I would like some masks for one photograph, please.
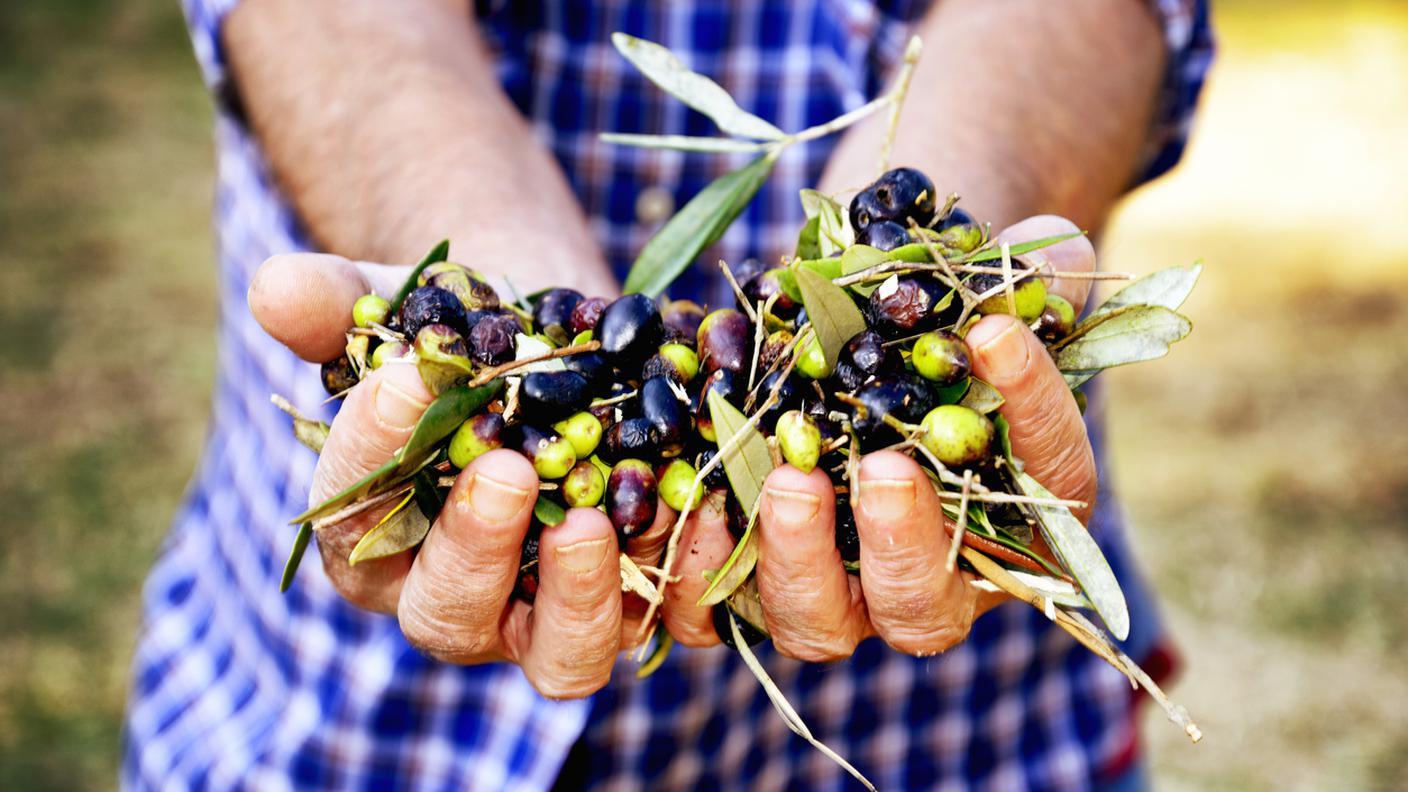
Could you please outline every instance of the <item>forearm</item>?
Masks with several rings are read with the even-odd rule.
[[[560,169],[501,90],[489,55],[463,3],[426,0],[389,3],[372,0],[245,0],[226,20],[223,37],[245,110],[278,179],[312,233],[326,249],[352,258],[401,263],[412,261],[436,240],[450,235],[455,259],[492,274],[510,274],[520,290],[550,285],[575,286],[591,293],[609,292],[614,286],[584,217]]]
[[[1084,228],[1099,228],[1107,211],[1132,180],[1153,110],[1165,55],[1157,23],[1141,0],[1077,0],[1055,3],[1038,0],[942,0],[917,26],[925,45],[898,128],[891,163],[918,167],[933,176],[941,193],[958,192],[971,213],[998,229],[1032,214],[1051,213],[1067,216]],[[830,162],[822,184],[832,192],[865,185],[877,175],[878,153],[888,119],[882,114],[846,135]]]

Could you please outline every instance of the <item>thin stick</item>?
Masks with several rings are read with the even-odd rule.
[[[518,360],[512,361],[483,370],[469,382],[469,387],[476,387],[484,385],[496,378],[505,374],[532,364],[549,360],[586,352],[597,351],[601,346],[601,341],[593,340],[581,344],[555,349],[545,353]]]
[[[922,50],[921,40],[916,35],[909,40],[904,56],[904,66],[897,78],[897,83],[892,92],[893,96],[886,135],[882,144],[879,163],[879,174],[888,170],[889,160],[893,142],[896,135],[900,115],[914,71],[914,66],[917,62]]]
[[[333,513],[314,521],[312,525],[314,531],[318,532],[325,527],[339,523],[358,515],[367,510],[383,504],[398,497],[402,497],[413,488],[413,485],[407,485],[349,505]]]
[[[757,323],[759,319],[726,262],[720,258],[719,266],[735,294],[737,299],[752,322]]]
[[[955,572],[959,549],[962,545],[966,534],[968,519],[968,507],[973,475],[971,470],[964,470],[964,484],[959,505],[959,514],[946,562],[946,569],[951,574]]]
[[[1001,245],[1002,259],[1002,267],[1004,283],[1004,289],[1010,314],[1016,317],[1017,311],[1015,296],[1014,281],[1012,277],[1013,270],[1009,244],[1004,241]]]

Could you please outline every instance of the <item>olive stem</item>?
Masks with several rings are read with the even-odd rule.
[[[951,574],[955,572],[959,549],[964,543],[967,530],[969,501],[973,479],[973,474],[971,470],[964,470],[964,482],[959,505],[959,512],[946,561],[946,570]]]
[[[593,340],[581,344],[555,349],[545,353],[513,361],[489,368],[484,370],[469,382],[469,387],[477,387],[485,384],[500,376],[531,364],[581,353],[595,351],[601,347],[601,341]]]
[[[897,77],[896,84],[892,91],[892,100],[886,135],[883,140],[879,160],[879,175],[887,171],[893,142],[897,133],[900,115],[914,71],[915,66],[922,52],[922,43],[918,36],[912,36],[904,52],[904,65]]]
[[[718,264],[720,268],[735,294],[736,298],[751,321],[756,325],[759,321],[759,317],[754,311],[751,305],[734,276],[730,268],[725,261],[721,259]]]
[[[403,496],[414,488],[408,484],[378,495],[356,502],[312,522],[312,527],[315,533],[328,526],[342,522],[367,510]]]

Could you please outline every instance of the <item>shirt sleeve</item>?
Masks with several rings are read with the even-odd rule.
[[[1163,83],[1136,184],[1151,180],[1170,170],[1182,157],[1201,90],[1215,50],[1209,15],[1210,0],[1148,0],[1162,25],[1168,55]]]
[[[238,4],[239,0],[182,0],[183,9],[195,56],[205,82],[223,109],[232,109],[233,97],[221,35],[221,27],[227,14]]]

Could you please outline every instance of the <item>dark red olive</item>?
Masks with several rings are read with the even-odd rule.
[[[936,311],[937,304],[952,291],[935,279],[924,275],[907,275],[884,283],[872,293],[865,307],[865,312],[869,326],[887,338],[897,338],[924,332],[939,327],[951,311]],[[953,318],[957,318],[956,311],[961,311],[961,301],[951,298],[949,307],[956,307]]]
[[[617,299],[603,310],[594,335],[601,343],[601,352],[612,365],[623,370],[638,366],[657,349],[663,333],[663,323],[659,312],[650,298],[642,294],[628,294]]]
[[[794,316],[799,308],[799,304],[790,297],[782,287],[780,280],[785,271],[779,268],[764,271],[741,285],[744,295],[755,309],[759,303],[763,303],[777,295],[769,313],[778,318],[786,320]]]
[[[728,488],[727,476],[721,463],[705,475],[704,484],[706,488],[712,490]],[[717,448],[707,448],[699,453],[696,457],[695,466],[696,470],[703,470],[717,455]]]
[[[750,363],[753,340],[753,328],[747,317],[739,311],[730,309],[719,309],[708,314],[701,323],[697,338],[701,370],[707,374],[720,369],[725,369],[735,372],[745,372]]]
[[[654,521],[657,510],[657,482],[654,472],[649,464],[639,459],[624,459],[614,465],[607,483],[605,498],[606,513],[620,536],[625,539],[638,535],[648,529]]]
[[[529,604],[533,603],[539,587],[539,562],[540,526],[534,526],[530,533],[525,539],[521,549],[519,573],[515,583],[514,596]]]
[[[860,553],[860,541],[856,522],[848,500],[843,498],[837,502],[834,522],[836,545],[844,562],[858,562]]]
[[[846,391],[853,392],[872,376],[877,376],[883,373],[899,370],[902,365],[902,358],[894,348],[885,346],[883,337],[871,330],[865,330],[850,339],[840,352],[834,375]]]
[[[697,304],[688,300],[674,300],[667,303],[662,312],[662,319],[667,331],[668,340],[684,343],[684,338],[691,347],[695,346],[699,327],[705,315],[704,310]]]
[[[589,381],[576,371],[536,371],[525,375],[522,379],[518,394],[521,414],[531,421],[542,423],[552,422],[582,410],[588,403],[591,395]]]
[[[596,327],[602,312],[607,304],[607,299],[600,297],[582,299],[573,310],[570,320],[570,329],[574,336],[585,331],[592,330]]]
[[[411,291],[403,302],[398,315],[403,333],[409,338],[415,338],[421,328],[428,324],[445,324],[462,335],[470,333],[465,306],[457,296],[451,292],[434,286],[421,286]]]
[[[659,455],[664,458],[674,458],[682,452],[693,429],[691,416],[687,404],[678,397],[668,377],[654,377],[645,381],[641,387],[639,397],[642,417],[651,423],[657,441]]]

